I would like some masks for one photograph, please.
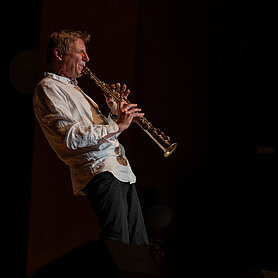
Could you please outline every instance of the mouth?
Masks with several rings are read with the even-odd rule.
[[[85,63],[81,63],[79,66],[80,70],[80,72],[82,72],[86,65]]]

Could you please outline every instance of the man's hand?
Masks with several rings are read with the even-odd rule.
[[[138,113],[142,110],[139,108],[137,108],[137,104],[128,104],[126,101],[130,91],[124,83],[121,87],[121,83],[116,83],[116,85],[112,83],[111,87],[115,89],[117,93],[119,93],[124,99],[122,102],[118,103],[111,97],[107,95],[105,95],[106,101],[107,104],[110,109],[112,114],[117,116],[117,120],[115,122],[118,124],[119,128],[119,132],[121,132],[129,127],[134,117],[139,117],[144,115],[144,113]]]
[[[118,117],[118,103],[113,99],[114,98],[105,94],[104,95],[106,99],[106,102],[110,110],[113,115],[117,115]],[[115,84],[117,85],[113,84],[110,86],[115,89],[124,99],[127,99],[128,95],[129,95],[130,91],[124,83],[122,87],[121,86],[120,82]]]
[[[117,123],[119,127],[119,131],[121,132],[129,127],[134,117],[139,117],[144,116],[144,113],[138,113],[142,110],[139,108],[137,108],[137,104],[128,104],[124,101],[122,101],[119,106],[118,113],[118,117],[116,123]]]

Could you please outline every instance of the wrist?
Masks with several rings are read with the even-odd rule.
[[[118,118],[117,114],[114,114],[111,110],[110,115],[110,117],[113,119],[117,119]]]
[[[126,129],[126,127],[124,123],[120,122],[116,122],[116,124],[117,124],[119,128],[118,132],[120,132],[120,133]]]
[[[117,121],[118,116],[117,115],[112,113],[111,111],[110,114],[111,119],[115,121],[116,119]]]

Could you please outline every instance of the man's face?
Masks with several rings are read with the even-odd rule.
[[[61,66],[60,70],[60,74],[69,78],[77,78],[82,76],[82,71],[86,64],[89,60],[89,58],[86,52],[86,48],[84,43],[83,40],[78,38],[78,39],[73,42],[70,46],[68,52],[62,56]]]

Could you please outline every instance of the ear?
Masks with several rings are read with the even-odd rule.
[[[54,49],[54,54],[56,58],[58,61],[62,61],[63,54],[62,54],[61,50],[60,50],[57,48]]]

